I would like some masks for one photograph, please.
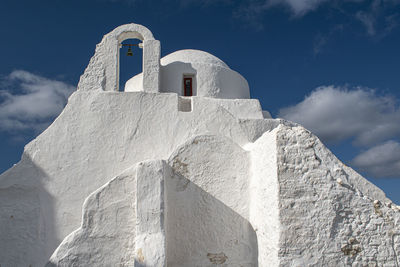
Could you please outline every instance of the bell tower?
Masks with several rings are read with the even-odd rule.
[[[101,42],[96,48],[94,56],[90,60],[89,64],[84,73],[81,77],[78,85],[78,89],[85,90],[92,90],[101,89],[104,91],[119,91],[119,73],[120,63],[119,48],[122,42],[127,39],[138,39],[142,41],[143,51],[143,60],[142,64],[143,76],[143,91],[151,93],[156,93],[160,91],[160,42],[154,39],[153,35],[149,29],[141,25],[132,23],[120,26],[104,36]]]

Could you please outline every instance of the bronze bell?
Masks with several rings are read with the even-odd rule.
[[[129,56],[133,56],[133,53],[131,48],[129,45],[128,50],[126,55]]]

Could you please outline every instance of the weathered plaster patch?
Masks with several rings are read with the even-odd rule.
[[[349,242],[341,248],[341,251],[345,254],[343,255],[354,257],[357,253],[361,252],[361,248],[359,244],[360,244],[355,238],[351,238],[347,241]]]
[[[140,264],[144,263],[144,259],[145,261],[144,256],[142,250],[142,248],[139,248],[136,253],[136,260],[140,263],[142,263]]]
[[[227,256],[222,252],[220,253],[207,253],[207,257],[210,261],[212,263],[216,265],[223,264],[227,260]]]

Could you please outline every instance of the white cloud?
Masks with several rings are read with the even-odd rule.
[[[299,17],[303,16],[308,13],[316,10],[325,4],[331,7],[338,7],[345,3],[351,2],[358,3],[369,2],[365,0],[246,0],[244,6],[248,7],[247,11],[251,10],[255,11],[256,9],[260,14],[262,10],[266,10],[272,7],[279,6],[288,8],[295,17]],[[376,1],[392,2],[396,2],[399,0],[373,0]]]
[[[361,170],[366,172],[376,177],[400,177],[400,143],[393,141],[388,141],[388,142],[375,146],[360,154],[353,159],[352,164]]]
[[[311,11],[316,10],[319,6],[325,2],[330,2],[327,0],[244,0],[242,4],[235,8],[234,15],[235,17],[240,18],[249,23],[254,27],[258,29],[262,29],[263,25],[260,20],[262,18],[266,11],[274,7],[282,7],[287,8],[290,10],[294,17],[300,17]]]
[[[376,31],[375,26],[376,28],[376,17],[374,14],[365,12],[364,11],[360,11],[356,13],[356,17],[365,27],[368,34],[368,35],[372,36],[375,35]]]
[[[0,94],[0,131],[17,131],[34,129],[37,132],[42,130],[48,126],[51,122],[62,110],[66,103],[68,96],[74,91],[74,87],[63,82],[49,79],[21,70],[17,70],[2,79]]]
[[[355,144],[359,145],[368,146],[396,137],[400,137],[400,110],[394,97],[384,96],[377,96],[373,90],[366,88],[357,88],[350,90],[346,87],[323,86],[318,88],[314,91],[301,102],[295,105],[281,109],[278,116],[301,124],[312,131],[323,140],[326,142],[337,142],[349,139],[354,139]]]
[[[270,0],[268,1],[267,1],[269,6],[280,5],[284,5],[290,8],[294,15],[297,16],[301,16],[311,11],[315,10],[321,5],[326,2],[330,2],[327,0]]]

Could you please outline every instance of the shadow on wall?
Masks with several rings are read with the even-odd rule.
[[[192,64],[178,61],[177,62],[173,62],[164,66],[161,66],[160,72],[161,80],[161,85],[160,92],[172,92],[176,93],[181,96],[183,95],[183,80],[184,76],[193,77],[192,93],[193,97],[198,95],[197,86],[197,70],[193,68]]]
[[[167,256],[168,266],[174,267],[183,266],[212,266],[216,265],[231,266],[258,266],[258,248],[257,235],[250,223],[240,215],[220,201],[180,174],[173,173],[169,179],[166,179],[167,227],[166,231],[167,239]]]
[[[149,265],[142,263],[137,262],[139,261],[135,261],[134,267],[154,267]],[[54,266],[45,266],[48,267],[57,267],[53,265]]]
[[[56,237],[54,199],[47,191],[44,186],[44,182],[50,177],[38,166],[34,163],[28,155],[24,153],[20,162],[12,168],[4,173],[0,177],[0,266],[43,266],[60,242]]]

